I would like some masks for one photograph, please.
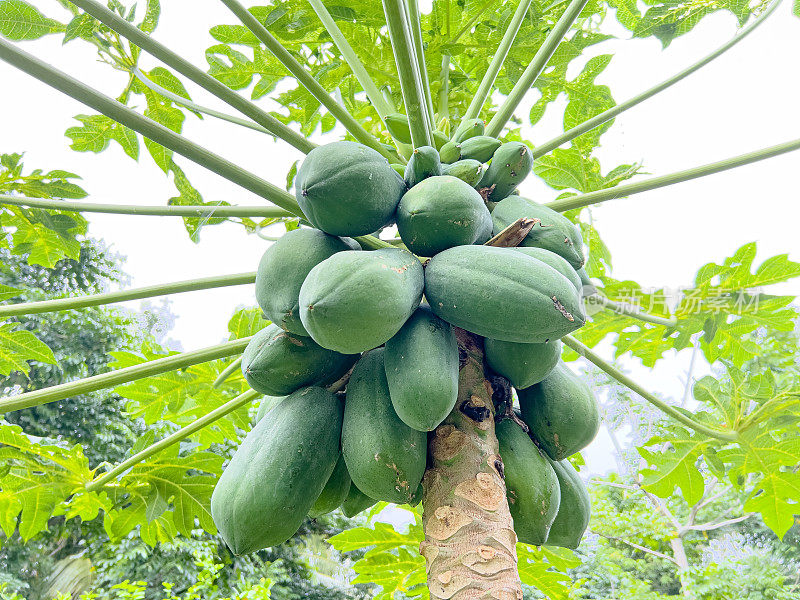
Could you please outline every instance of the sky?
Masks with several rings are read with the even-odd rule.
[[[800,137],[800,19],[793,17],[787,1],[769,20],[736,47],[688,79],[618,117],[597,152],[605,173],[618,164],[642,162],[647,173],[660,175],[729,157]],[[800,151],[732,171],[606,203],[591,210],[591,217],[613,254],[614,278],[635,280],[645,286],[674,288],[691,284],[698,267],[711,260],[719,262],[747,242],[758,242],[757,263],[772,255],[785,253],[800,262],[800,184]],[[0,62],[1,108],[0,152],[24,152],[27,168],[64,169],[81,174],[91,202],[159,205],[178,193],[142,148],[139,162],[132,161],[114,144],[100,155],[73,152],[63,131],[78,124],[71,117],[93,111]],[[204,228],[198,245],[190,242],[180,219],[89,214],[91,236],[104,239],[122,257],[132,287],[255,269],[268,243],[232,224]],[[630,97],[695,62],[736,33],[736,21],[730,14],[713,14],[663,51],[658,40],[628,40],[628,33],[608,18],[608,31],[622,38],[596,45],[586,57],[573,63],[569,76],[576,75],[590,56],[609,53],[616,55],[596,83],[609,85],[617,101]],[[183,135],[280,186],[290,165],[301,156],[299,152],[260,133],[208,118],[187,118]],[[218,343],[227,337],[226,323],[234,309],[255,304],[251,285],[170,296],[169,307],[178,316],[169,334],[185,351]],[[162,18],[154,37],[197,65],[206,66],[204,50],[215,42],[207,32],[212,25],[236,21],[220,3],[172,0],[162,3]],[[124,87],[124,76],[101,64],[88,46],[76,40],[63,47],[59,35],[23,44],[23,48],[112,96]],[[635,358],[621,362],[643,386],[667,397],[682,397],[690,353],[684,350],[646,370]],[[183,159],[179,163],[206,200],[258,205],[260,198]],[[536,144],[560,133],[564,102],[556,102],[528,137]],[[592,473],[614,468],[608,436],[602,431],[586,460]],[[522,194],[537,201],[548,201],[558,194],[531,175],[521,187]],[[194,101],[232,113],[231,109],[188,82],[187,87]],[[55,1],[35,2],[51,17],[65,14]],[[784,294],[800,294],[797,280],[775,289]],[[159,64],[144,54],[141,67],[148,69]],[[702,362],[693,370],[696,378],[710,371]],[[601,344],[600,351],[610,358],[610,346]],[[136,301],[125,305],[135,310],[143,306]]]

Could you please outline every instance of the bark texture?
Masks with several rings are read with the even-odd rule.
[[[495,600],[521,600],[523,596],[517,569],[516,536],[506,497],[502,463],[495,434],[492,389],[484,374],[481,341],[467,332],[457,330],[460,354],[459,394],[455,408],[429,438],[429,468],[424,477],[423,518],[425,538],[420,547],[421,554],[425,557],[430,594],[433,599],[454,600],[490,599]]]

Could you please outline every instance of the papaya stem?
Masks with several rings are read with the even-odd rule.
[[[298,216],[304,216],[294,197],[284,190],[268,182],[154,121],[18,48],[4,39],[0,37],[0,58],[13,66],[52,87],[92,108],[125,126],[162,145]]]
[[[428,146],[432,145],[432,139],[427,117],[427,110],[422,85],[408,23],[406,17],[406,10],[402,0],[382,0],[402,93],[409,123],[409,127],[414,147]]]
[[[486,127],[485,134],[494,137],[498,137],[518,106],[545,68],[549,60],[562,41],[565,35],[577,19],[588,0],[573,0],[550,32],[530,63],[505,100]]]
[[[171,205],[157,206],[127,205],[92,203],[35,198],[5,194],[0,194],[0,205],[4,204],[73,212],[116,214],[135,216],[160,216],[210,218],[247,217],[255,217],[276,218],[297,216],[293,212],[274,206],[240,206],[210,205]]]
[[[73,297],[61,298],[34,302],[0,305],[0,319],[20,315],[28,315],[69,310],[116,303],[165,295],[231,286],[251,284],[255,281],[255,272],[244,273],[209,277],[148,286],[126,290]]]
[[[536,147],[532,151],[534,158],[539,158],[547,154],[556,148],[605,123],[627,110],[665,90],[692,74],[711,62],[744,39],[771,15],[780,4],[782,0],[775,0],[758,18],[731,39],[714,51],[680,72],[631,98],[589,119],[554,138]]]
[[[126,38],[132,43],[150,54],[268,130],[273,135],[285,141],[305,154],[317,146],[315,144],[228,87],[170,50],[136,27],[95,0],[74,0],[73,4],[81,8],[114,31]]]
[[[359,82],[376,111],[383,121],[388,114],[394,112],[394,108],[388,103],[380,92],[364,66],[321,0],[308,0],[315,11],[355,76]]]
[[[655,396],[602,358],[591,349],[572,336],[568,335],[562,338],[562,342],[617,381],[632,390],[648,402],[667,415],[697,432],[708,437],[728,442],[735,442],[740,438],[735,431],[725,431],[703,425]]]
[[[239,357],[233,360],[217,377],[212,384],[212,388],[218,388],[235,372],[240,369],[243,360],[243,356],[239,356]]]
[[[506,495],[503,465],[495,432],[495,411],[492,386],[486,381],[483,366],[483,353],[480,339],[457,328],[460,358],[458,398],[454,409],[429,438],[429,467],[423,479],[423,529],[425,537],[419,548],[425,558],[428,584],[432,598],[447,598],[451,600],[467,600],[477,598],[522,599],[522,592],[517,567],[516,543],[517,539]]]
[[[270,131],[264,127],[250,120],[241,118],[218,111],[214,109],[202,106],[184,97],[170,91],[157,84],[147,77],[138,67],[133,67],[132,72],[136,79],[153,91],[164,97],[169,99],[178,104],[190,109],[228,122],[264,133],[272,135]]]
[[[7,397],[0,398],[0,414],[29,408],[112,387],[167,372],[218,359],[241,354],[252,337],[247,337],[197,350],[174,355],[54,386]]]
[[[344,106],[337,101],[291,54],[266,28],[262,23],[237,0],[220,0],[224,5],[253,33],[310,94],[326,108],[345,128],[357,141],[377,151],[389,160],[393,155],[353,117]]]
[[[697,167],[661,176],[653,177],[636,182],[556,200],[545,204],[549,208],[561,212],[593,205],[611,199],[616,199],[710,175],[746,165],[800,149],[800,138],[791,141]]]
[[[422,41],[421,22],[418,0],[406,0],[408,21],[416,58],[418,71],[422,86],[421,91],[425,101],[426,111],[430,131],[435,130],[436,124],[433,105],[428,76],[427,67],[425,61],[424,49]]]
[[[188,425],[171,434],[165,438],[151,445],[122,462],[98,478],[86,484],[85,491],[90,492],[98,490],[124,472],[154,455],[179,442],[216,421],[222,418],[258,397],[259,393],[253,390],[248,390]]]
[[[363,248],[373,250],[388,248],[394,248],[394,246],[390,243],[380,239],[374,236],[358,236],[353,238],[360,244]]]
[[[632,306],[623,303],[619,303],[609,299],[599,294],[595,294],[586,299],[592,302],[596,302],[615,313],[627,316],[645,322],[670,328],[677,327],[677,319],[673,318],[667,318],[643,312]]]
[[[438,112],[440,118],[449,119],[449,79],[451,55],[446,53],[442,55],[441,69],[439,78],[440,80],[440,87],[438,99]]]
[[[475,94],[463,118],[462,122],[472,119],[478,118],[495,82],[497,76],[506,58],[532,0],[520,0],[517,8],[486,72],[483,77]]]
[[[521,243],[539,220],[538,219],[521,217],[507,227],[489,240],[483,245],[499,247],[516,247]]]

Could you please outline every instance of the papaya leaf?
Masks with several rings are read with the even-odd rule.
[[[65,26],[61,23],[45,16],[34,6],[22,0],[0,0],[0,34],[9,39],[17,41],[37,39],[46,35],[65,31]]]
[[[544,548],[540,549],[523,543],[517,543],[517,553],[520,578],[523,584],[536,588],[547,598],[551,598],[555,600],[567,600],[571,582],[571,578],[564,571],[579,565],[580,561],[575,559],[570,551],[558,552]]]
[[[27,375],[31,371],[28,362],[32,360],[49,364],[56,364],[56,360],[51,349],[31,332],[23,329],[18,329],[19,325],[15,323],[0,324],[0,375],[7,375],[14,371],[19,371]]]
[[[98,153],[104,151],[111,141],[116,141],[130,158],[137,160],[139,153],[139,142],[135,132],[103,115],[76,115],[74,118],[82,123],[82,126],[68,128],[65,135],[72,140],[71,148],[76,151]]]
[[[270,324],[270,321],[266,319],[259,308],[248,308],[238,310],[231,318],[228,324],[228,330],[230,333],[230,340],[233,340],[251,336]]]
[[[18,296],[22,293],[22,290],[15,288],[6,285],[0,284],[0,301],[4,300]]]
[[[213,206],[218,206],[229,205],[229,202],[220,202],[214,203],[208,202],[204,202],[200,193],[190,182],[183,171],[174,161],[170,161],[170,170],[173,174],[173,180],[176,187],[180,193],[180,196],[173,197],[168,200],[168,204],[172,205]],[[193,242],[199,243],[199,235],[201,228],[207,225],[215,225],[225,222],[227,218],[222,218],[210,216],[199,218],[191,218],[187,217],[183,218],[184,225]]]

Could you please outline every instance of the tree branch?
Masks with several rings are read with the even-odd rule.
[[[668,561],[679,566],[679,563],[674,558],[662,553],[637,544],[624,539],[602,533],[594,530],[589,530],[593,533],[601,537],[614,541],[618,541],[636,549],[646,553]]]

